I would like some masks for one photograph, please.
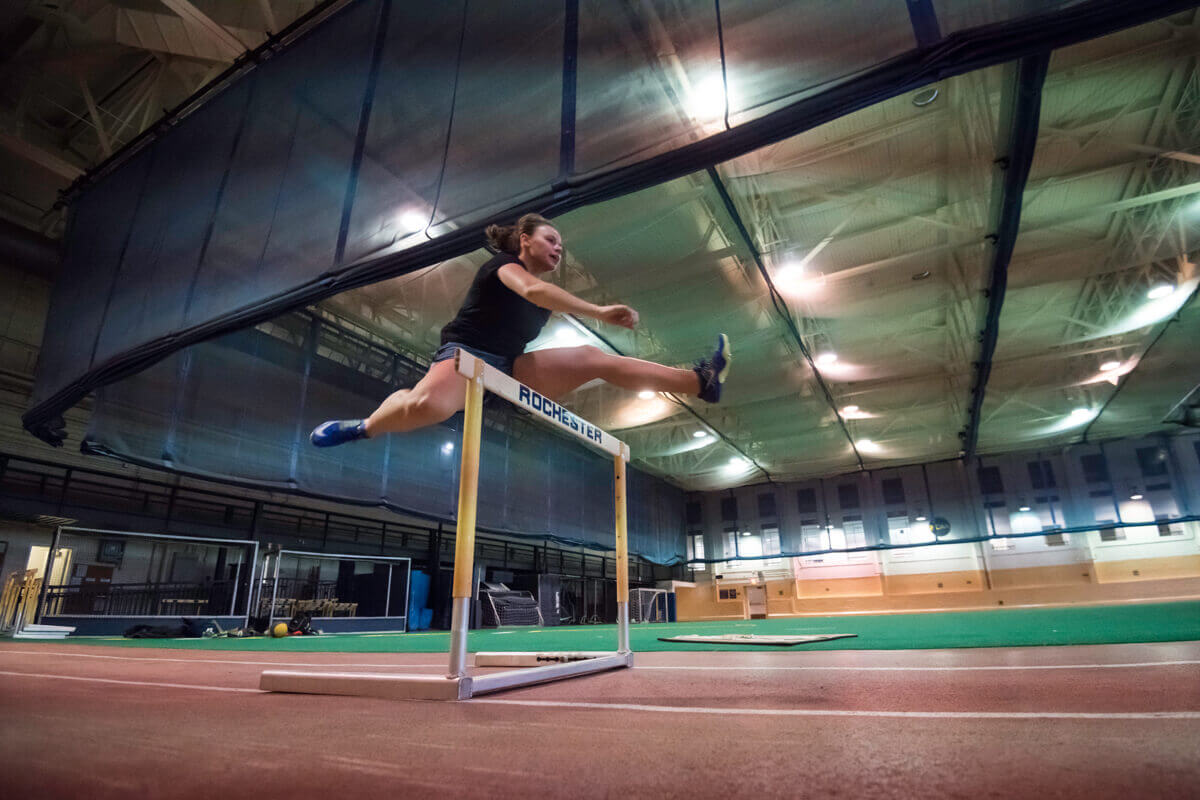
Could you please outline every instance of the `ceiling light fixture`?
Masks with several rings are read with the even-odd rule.
[[[1154,300],[1165,298],[1174,293],[1176,287],[1169,284],[1160,284],[1153,287],[1148,291],[1147,295],[1149,299]]]
[[[442,453],[448,455],[453,452],[455,447],[453,442],[447,442],[442,445],[441,449]]]
[[[917,522],[923,522],[927,521],[927,517],[924,515],[920,515],[915,518]]]
[[[861,439],[855,442],[855,447],[860,451],[870,453],[880,452],[882,448],[871,439]]]
[[[1139,493],[1135,493],[1130,495],[1130,499],[1135,501],[1142,500],[1144,496]]]
[[[643,400],[647,400],[655,398],[655,392],[648,390],[643,390],[638,393],[638,398]]]
[[[1121,361],[1108,361],[1101,364],[1100,369],[1103,372],[1107,372],[1112,371],[1118,369],[1121,365]]]
[[[1030,506],[1025,505],[1021,505],[1018,510],[1021,512],[1027,512],[1031,511],[1031,510]]]
[[[745,469],[745,468],[749,466],[749,462],[742,458],[733,458],[724,466],[724,471],[728,473],[735,473]]]
[[[913,95],[912,100],[913,105],[919,107],[927,106],[936,100],[939,94],[939,90],[935,87],[929,87],[918,92]]]
[[[838,359],[837,354],[832,352],[823,352],[817,356],[816,363],[820,365],[829,365],[835,363]]]
[[[855,414],[859,412],[859,406],[855,405],[846,405],[842,410],[843,415],[851,415]]]

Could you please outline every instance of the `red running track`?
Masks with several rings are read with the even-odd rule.
[[[313,669],[440,673],[446,656],[420,654],[230,653],[13,642],[0,648],[0,765],[6,798],[219,798],[534,797],[943,797],[1196,798],[1200,784],[1200,642],[1049,648],[906,651],[664,652],[637,654],[635,669],[589,676],[456,703],[269,694],[256,690],[261,670],[282,665]]]

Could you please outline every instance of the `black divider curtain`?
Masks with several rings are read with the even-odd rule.
[[[407,3],[390,0],[361,0],[349,4],[277,52],[269,47],[189,113],[118,159],[73,195],[63,266],[49,316],[26,427],[52,442],[54,418],[94,388],[143,368],[172,350],[298,308],[337,291],[416,269],[476,249],[485,222],[534,209],[557,213],[693,172],[897,93],[952,75],[1155,18],[1190,5],[1182,0],[1132,2],[997,0],[967,4],[940,0],[814,0],[810,2],[679,0],[597,0]]]
[[[306,438],[314,425],[325,419],[368,414],[389,392],[415,381],[420,368],[305,314],[295,314],[266,330],[248,329],[185,349],[134,376],[99,390],[84,448],[132,461],[257,487],[281,489],[449,520],[456,515],[461,449],[461,414],[436,427],[325,449],[314,448]],[[483,529],[608,549],[614,546],[613,467],[611,461],[494,400],[488,404],[481,456],[478,522]],[[630,550],[654,562],[669,563],[682,559],[683,493],[658,479],[631,469],[628,484]],[[316,353],[335,349],[376,365],[372,375]]]

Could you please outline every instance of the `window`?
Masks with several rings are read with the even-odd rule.
[[[781,553],[781,546],[778,526],[762,526],[762,554],[767,555],[777,555]],[[768,559],[762,562],[765,568],[772,568],[782,566],[782,559]]]
[[[1110,542],[1125,539],[1125,534],[1123,530],[1112,527],[1100,529],[1100,541],[1105,542]]]
[[[881,486],[884,503],[888,505],[902,505],[906,503],[902,479],[898,478],[882,479]]]
[[[980,467],[977,474],[979,479],[980,489],[983,494],[1002,494],[1004,489],[999,468],[994,466]]]
[[[737,497],[727,497],[721,499],[721,519],[725,522],[733,522],[738,520]]]
[[[911,524],[908,515],[894,517],[888,516],[888,529],[889,541],[894,544],[916,544],[924,542],[932,542],[936,540],[928,523],[921,523]]]
[[[687,556],[689,561],[694,559],[701,560],[705,559],[704,540],[704,534],[688,534],[687,541]],[[695,571],[701,572],[707,570],[707,564],[700,563],[691,565],[691,568]]]
[[[1178,535],[1183,535],[1183,529],[1180,527],[1175,527],[1168,523],[1160,523],[1158,526],[1159,537],[1166,537]]]
[[[697,526],[702,524],[702,507],[700,502],[688,502],[686,505],[686,523],[690,526]]]
[[[755,559],[760,556],[764,555],[762,536],[755,535],[748,531],[743,531],[736,538],[736,548],[738,557]],[[763,562],[759,560],[755,560],[743,565],[744,568],[755,570],[761,569]]]
[[[825,528],[817,524],[814,523],[810,524],[802,524],[801,529],[801,549],[805,552],[815,552],[828,549],[828,545]]]
[[[1048,534],[1044,537],[1046,546],[1061,546],[1068,543],[1067,534],[1057,533],[1055,534]]]
[[[737,545],[738,532],[736,528],[726,527],[723,534],[724,540],[724,550],[723,557],[727,560],[724,566],[724,570],[735,570],[740,569],[741,565],[736,561],[738,543]]]
[[[1045,460],[1040,460],[1027,463],[1032,488],[1036,490],[1041,490],[1051,488],[1056,488],[1056,483],[1051,463]]]
[[[839,507],[844,510],[849,509],[858,509],[860,505],[858,486],[854,484],[843,484],[838,486]]]
[[[1089,483],[1106,483],[1110,481],[1108,469],[1105,457],[1102,452],[1095,454],[1089,454],[1081,456],[1080,462],[1084,473],[1085,481]]]
[[[777,516],[776,503],[776,499],[774,493],[762,493],[757,496],[758,512],[759,517],[772,517]]]
[[[817,513],[818,509],[816,495],[816,491],[811,488],[797,490],[798,509],[800,513]]]
[[[1011,550],[1014,546],[1012,540],[1007,538],[995,538],[991,540],[992,551],[1000,551]]]
[[[1146,447],[1135,450],[1137,458],[1143,477],[1159,477],[1168,475],[1167,458],[1167,453],[1164,447]]]
[[[853,520],[847,519],[844,523],[844,540],[842,546],[846,548],[866,547],[865,529],[862,520]]]

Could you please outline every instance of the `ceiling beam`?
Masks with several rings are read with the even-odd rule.
[[[81,177],[84,173],[83,169],[37,146],[6,132],[0,131],[0,146],[19,156],[40,166],[68,180],[75,180]]]
[[[745,226],[734,202],[728,193],[715,167],[709,167],[707,171],[727,211],[731,217],[743,241],[769,290],[775,311],[782,320],[798,346],[826,400],[834,414],[843,433],[849,442],[860,469],[866,469],[851,435],[838,409],[836,401],[816,366],[809,350],[795,324],[792,312],[775,288],[773,283],[751,236]]]
[[[988,304],[974,383],[972,387],[970,411],[963,435],[963,455],[968,462],[974,458],[978,440],[982,408],[998,338],[1000,317],[1007,285],[1007,271],[1019,230],[1024,192],[1037,143],[1042,93],[1050,58],[1049,50],[1020,59],[1001,104],[1000,129],[997,136],[997,157],[993,185],[991,278],[987,294]]]
[[[1180,151],[1170,151],[1154,146],[1124,141],[1105,136],[1095,136],[1094,140],[1116,147],[1135,152],[1196,164],[1200,164],[1200,156]],[[1058,128],[1043,128],[1042,130],[1048,134],[1065,138],[1080,139],[1092,138],[1089,133]]]
[[[210,18],[187,0],[159,0],[163,4],[187,23],[189,28],[200,33],[211,43],[228,53],[230,60],[235,59],[248,49],[248,46],[224,27]]]

